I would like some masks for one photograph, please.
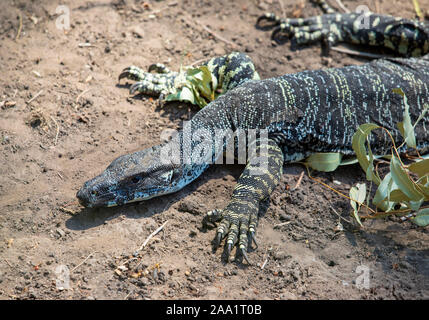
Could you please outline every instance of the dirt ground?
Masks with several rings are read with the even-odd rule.
[[[349,201],[313,181],[305,174],[299,186],[294,189],[304,168],[299,165],[286,165],[282,179],[260,221],[257,236],[259,247],[248,254],[253,266],[234,261],[226,263],[221,259],[223,250],[212,252],[211,243],[216,231],[203,228],[201,222],[206,211],[225,206],[243,167],[238,165],[213,166],[200,178],[179,192],[145,202],[105,209],[82,209],[74,196],[85,181],[98,174],[116,157],[157,144],[162,130],[180,128],[182,122],[191,118],[199,109],[183,103],[173,103],[160,108],[156,100],[145,96],[130,96],[125,82],[118,85],[117,76],[128,65],[137,65],[145,68],[154,62],[162,62],[176,70],[182,65],[236,50],[249,53],[263,78],[304,70],[363,63],[368,60],[333,51],[328,58],[322,57],[320,47],[314,46],[291,51],[289,44],[277,45],[270,40],[270,32],[255,29],[256,18],[267,10],[292,15],[302,0],[283,1],[283,9],[278,0],[226,1],[140,1],[136,0],[64,1],[48,1],[6,0],[0,4],[0,267],[0,299],[429,299],[429,230],[395,218],[364,222],[365,228],[360,230],[351,222]],[[414,18],[413,1],[393,0],[343,0],[351,11],[363,3],[374,11]],[[314,173],[318,179],[346,194],[353,184],[365,180],[359,166],[342,167],[332,174]],[[63,30],[56,25],[63,12],[55,12],[60,4],[70,9],[70,29]],[[306,1],[301,13],[303,17],[320,14],[320,9]],[[235,44],[235,48],[202,30],[201,23]],[[166,226],[139,252],[140,247],[150,234],[168,220]],[[419,0],[422,9],[429,9],[429,0]]]

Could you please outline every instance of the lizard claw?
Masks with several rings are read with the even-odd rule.
[[[228,243],[226,249],[226,260],[229,261],[229,257],[232,250],[233,245],[232,243]]]
[[[220,232],[218,232],[215,239],[214,240],[214,250],[216,250],[218,248],[223,237],[223,234]]]
[[[248,257],[245,249],[243,248],[241,248],[240,251],[243,257],[250,266],[251,264]]]
[[[251,240],[252,240],[256,247],[255,248],[256,250],[259,246],[256,240],[255,236],[255,232],[254,231],[250,231],[252,232],[249,232]]]
[[[137,80],[135,81],[142,80],[144,76],[143,77],[144,72],[139,68],[134,66],[130,66],[130,67],[125,68],[121,73],[118,78],[118,82],[119,81],[123,78],[127,78],[131,80]]]

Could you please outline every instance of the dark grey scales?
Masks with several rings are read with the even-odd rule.
[[[304,158],[315,152],[339,152],[345,154],[353,154],[351,143],[352,136],[359,125],[372,122],[391,130],[396,141],[401,138],[396,126],[403,118],[404,102],[401,96],[392,91],[396,88],[401,88],[407,97],[412,121],[415,122],[429,100],[429,54],[421,58],[380,59],[360,66],[305,71],[264,80],[251,80],[256,76],[250,72],[245,72],[245,78],[238,81],[241,85],[231,88],[196,114],[189,123],[190,136],[181,131],[174,140],[134,153],[122,156],[113,161],[106,170],[96,177],[86,182],[77,194],[80,203],[87,207],[113,206],[146,199],[178,191],[201,175],[215,159],[211,154],[199,162],[175,161],[164,156],[163,150],[179,146],[182,150],[188,150],[192,159],[200,157],[201,145],[192,138],[201,128],[206,130],[206,138],[211,139],[215,131],[229,129],[233,132],[238,130],[265,129],[270,133],[268,141],[256,140],[257,152],[266,155],[268,160],[266,169],[259,167],[255,153],[249,156],[247,164],[233,192],[232,199],[224,210],[214,210],[207,215],[205,221],[220,221],[215,241],[216,247],[225,236],[228,256],[236,242],[246,261],[248,244],[254,237],[257,224],[259,203],[270,195],[281,177],[283,164]],[[418,148],[423,151],[429,147],[429,120],[426,116],[415,129]],[[383,134],[372,137],[371,145],[375,153],[384,153],[390,151],[390,142]],[[225,141],[215,140],[214,150],[222,150],[231,139],[230,134]],[[235,53],[233,57],[242,56],[248,65],[248,56]],[[259,168],[261,175],[252,175],[252,171]],[[217,60],[229,61],[227,56]],[[240,74],[239,66],[233,74]],[[219,84],[223,74],[218,73]],[[408,43],[412,44],[413,38],[409,38]]]

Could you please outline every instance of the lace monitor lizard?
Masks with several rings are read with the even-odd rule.
[[[226,252],[228,256],[236,242],[246,261],[249,242],[254,239],[258,218],[259,203],[269,196],[280,180],[284,163],[301,159],[315,152],[338,152],[352,155],[351,137],[360,124],[371,122],[378,124],[392,131],[395,141],[401,138],[395,125],[403,119],[404,100],[392,89],[401,88],[408,98],[411,118],[414,122],[429,102],[429,55],[419,58],[401,58],[379,59],[363,65],[321,70],[309,70],[264,80],[260,80],[248,56],[241,53],[233,53],[226,56],[212,59],[206,64],[213,72],[219,85],[225,92],[198,112],[190,121],[187,135],[184,130],[179,131],[175,139],[116,159],[98,176],[84,183],[76,195],[82,205],[88,207],[114,206],[144,200],[178,191],[197,178],[214,162],[216,153],[206,153],[201,157],[201,146],[196,136],[202,132],[215,142],[212,148],[222,151],[234,136],[228,135],[223,139],[212,139],[216,131],[228,129],[232,132],[254,129],[268,132],[268,140],[255,139],[256,153],[249,154],[248,162],[235,187],[229,204],[222,210],[213,210],[206,216],[205,221],[219,222],[215,239],[215,248],[226,237]],[[126,77],[141,81],[131,89],[151,94],[164,94],[176,90],[178,73],[170,73],[160,65],[153,67],[167,73],[149,74],[134,67],[125,69],[119,78]],[[418,149],[426,150],[429,146],[429,120],[426,116],[415,128]],[[427,51],[428,32],[424,41],[412,34],[406,33],[408,46],[406,52],[413,53],[418,46],[422,53]],[[376,153],[383,153],[390,149],[388,139],[381,134],[372,138],[371,146]],[[177,147],[188,150],[190,159],[198,159],[204,161],[183,161],[183,152],[179,153],[179,161],[165,157],[164,150],[171,150]],[[266,156],[266,166],[261,169],[257,154]],[[259,174],[251,174],[259,168]]]

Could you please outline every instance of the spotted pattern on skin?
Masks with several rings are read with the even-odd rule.
[[[316,152],[338,152],[348,155],[353,154],[352,137],[359,124],[372,122],[380,125],[391,131],[397,144],[401,139],[396,124],[403,120],[404,100],[392,90],[400,87],[407,97],[413,124],[422,112],[425,104],[429,104],[429,54],[419,59],[411,58],[382,59],[358,66],[305,71],[264,80],[241,79],[242,84],[231,89],[199,111],[190,121],[189,128],[191,135],[199,130],[204,129],[209,133],[227,129],[235,130],[266,129],[269,134],[267,154],[268,165],[261,175],[249,174],[255,165],[255,158],[249,154],[248,163],[235,188],[230,202],[224,210],[216,210],[206,216],[205,221],[219,222],[216,239],[217,244],[226,236],[226,250],[228,255],[236,242],[243,256],[247,260],[248,241],[255,241],[255,232],[257,227],[259,203],[268,197],[276,186],[281,176],[283,163],[300,160]],[[87,206],[110,206],[148,199],[179,190],[200,176],[216,159],[209,155],[202,163],[184,163],[177,165],[162,165],[160,149],[171,142],[118,158],[100,175],[86,182],[78,194],[81,203]],[[429,148],[429,117],[424,117],[415,128],[418,149],[425,153]],[[391,147],[389,138],[383,133],[371,135],[370,143],[374,153],[387,153]],[[177,136],[181,150],[189,150],[192,157],[200,152],[199,145],[180,132]],[[222,150],[231,139],[230,135],[214,146],[216,150]],[[406,151],[404,145],[399,151]],[[234,74],[229,78],[234,79]]]
[[[125,78],[136,81],[130,88],[130,94],[139,93],[148,95],[157,96],[162,100],[167,96],[176,94],[187,82],[185,74],[190,67],[181,68],[180,72],[171,71],[163,64],[158,63],[150,65],[147,73],[137,66],[131,66],[123,70],[118,79]],[[227,55],[213,58],[202,64],[208,67],[215,79],[217,86],[215,90],[222,92],[226,92],[248,80],[259,80],[260,78],[251,59],[246,54],[238,52],[233,52]]]
[[[198,178],[217,159],[209,154],[199,163],[165,163],[161,150],[175,145],[180,147],[180,158],[187,149],[192,158],[199,158],[201,150],[199,144],[190,138],[203,129],[211,135],[220,130],[267,130],[269,134],[266,150],[259,145],[259,153],[267,156],[268,164],[260,175],[250,174],[257,164],[255,154],[249,154],[247,164],[233,192],[231,200],[224,210],[213,210],[204,218],[205,222],[219,222],[215,242],[217,246],[225,236],[228,256],[236,242],[244,258],[248,261],[247,254],[248,243],[255,240],[260,202],[267,198],[276,186],[282,174],[282,164],[300,160],[316,152],[338,152],[348,155],[353,154],[352,137],[358,126],[365,123],[375,123],[391,131],[397,145],[401,138],[396,124],[403,120],[404,100],[392,90],[400,87],[407,97],[411,120],[414,124],[429,101],[429,53],[420,59],[412,58],[381,59],[363,65],[319,70],[310,70],[269,79],[260,80],[250,59],[245,54],[233,53],[225,56],[214,58],[206,63],[217,79],[218,87],[224,93],[199,111],[189,122],[190,136],[186,136],[183,131],[179,132],[175,140],[137,152],[119,157],[100,175],[86,182],[77,194],[80,202],[86,207],[112,206],[148,199],[177,191]],[[120,76],[145,82],[137,89],[154,93],[170,92],[174,87],[178,73],[173,73],[161,65],[151,68],[160,73],[150,74],[130,66]],[[414,31],[401,33],[400,50],[393,38],[378,38],[377,30],[370,29],[372,33],[367,33],[368,39],[376,44],[398,49],[398,53],[423,53],[429,50],[429,42],[418,42],[419,46],[412,49],[419,37]],[[424,117],[415,127],[417,147],[422,153],[429,151],[429,117]],[[390,152],[390,139],[382,132],[371,136],[370,141],[373,152],[379,154]],[[343,15],[334,14],[331,20],[340,23],[328,30],[343,30],[343,25],[352,28],[354,21],[343,21]],[[222,151],[234,136],[228,133],[223,141],[216,141],[213,149]],[[376,17],[372,24],[376,29],[385,22],[384,17]],[[312,34],[320,31],[308,24],[305,32]],[[390,24],[382,30],[390,33],[396,28]],[[358,42],[360,36],[352,32],[350,39]],[[323,23],[323,16],[314,18],[311,22]],[[299,23],[304,26],[309,20],[301,19]],[[407,151],[403,145],[399,152]],[[397,23],[404,20],[394,18]]]
[[[405,57],[419,57],[429,53],[429,26],[422,22],[369,12],[359,13],[334,13],[334,10],[328,6],[324,0],[313,1],[322,6],[326,14],[309,18],[285,19],[280,18],[273,13],[267,13],[257,19],[257,25],[260,26],[262,22],[271,22],[270,27],[274,27],[272,34],[272,38],[280,42],[285,37],[290,38],[292,46],[309,44],[321,41],[326,44],[327,50],[339,43],[349,43],[353,44],[383,47],[390,49],[397,55]]]

